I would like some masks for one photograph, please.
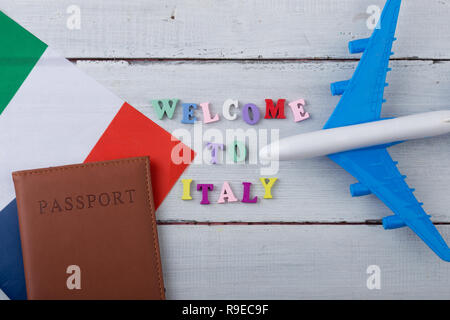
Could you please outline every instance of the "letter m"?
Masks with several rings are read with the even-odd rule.
[[[275,107],[272,99],[265,99],[266,104],[266,108],[265,119],[276,118],[280,119],[284,119],[286,118],[284,113],[285,99],[279,99]]]
[[[164,116],[165,113],[169,119],[172,119],[174,112],[178,102],[178,99],[161,99],[159,100],[152,100],[152,104],[159,119],[161,120]]]

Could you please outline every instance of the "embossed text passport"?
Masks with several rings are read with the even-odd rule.
[[[150,173],[149,157],[140,157],[48,168],[13,172],[13,178],[16,192],[27,292],[29,299],[165,299]]]

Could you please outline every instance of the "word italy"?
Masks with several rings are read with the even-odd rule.
[[[177,99],[160,99],[158,100],[152,100],[152,104],[160,121],[166,115],[171,120],[179,100]],[[276,104],[270,99],[265,99],[266,107],[264,119],[285,119],[285,99],[279,99]],[[260,121],[261,115],[259,107],[251,103],[243,105],[242,112],[242,117],[247,124],[254,125]],[[307,119],[311,116],[304,110],[305,102],[302,98],[288,104],[292,111],[296,123]],[[237,100],[228,99],[223,103],[222,112],[224,118],[231,121],[237,119],[237,110],[240,106]],[[181,122],[185,124],[194,124],[198,119],[194,114],[194,110],[198,109],[198,105],[194,103],[182,103],[182,111],[183,113]],[[203,114],[203,123],[207,124],[219,121],[220,117],[219,114],[211,115],[209,106],[209,102],[199,104]]]
[[[237,202],[239,201],[236,197],[231,187],[227,181],[225,181],[222,186],[220,194],[217,203],[222,204],[226,202]],[[197,184],[196,190],[201,192],[202,198],[200,204],[204,205],[208,205],[211,203],[209,199],[209,191],[214,191],[214,184]],[[258,196],[251,197],[251,189],[252,183],[248,182],[242,182],[243,188],[243,194],[241,202],[246,203],[257,203],[258,199]],[[274,184],[277,180],[277,178],[265,178],[261,177],[260,180],[264,189],[264,199],[273,199],[271,191]],[[182,179],[181,181],[183,185],[183,191],[181,199],[184,200],[192,200],[191,191],[191,187],[192,179]]]

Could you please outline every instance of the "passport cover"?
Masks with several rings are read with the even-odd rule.
[[[148,157],[132,158],[14,172],[13,177],[16,193],[27,293],[29,299],[165,299],[150,173],[150,162]],[[75,281],[73,277],[77,268],[79,278]]]

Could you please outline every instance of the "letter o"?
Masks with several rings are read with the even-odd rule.
[[[250,125],[254,125],[259,122],[260,118],[260,111],[258,107],[255,105],[250,103],[243,106],[242,114],[244,121]],[[252,119],[250,116],[250,112],[249,114],[250,109],[252,113]]]
[[[107,193],[101,193],[99,196],[98,200],[101,206],[107,206],[109,205],[111,200],[109,194]],[[106,196],[107,201],[105,204],[102,199],[105,197]]]

